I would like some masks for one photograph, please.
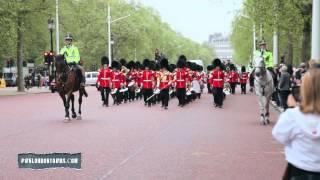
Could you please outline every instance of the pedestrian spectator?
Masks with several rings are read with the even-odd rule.
[[[272,101],[274,101],[275,102],[277,106],[281,106],[280,94],[278,86],[279,82],[277,81],[280,79],[281,75],[280,70],[283,65],[283,64],[278,65],[280,66],[275,67],[275,76],[276,80],[274,80],[274,83],[275,91],[272,95]]]
[[[287,66],[283,65],[280,70],[281,74],[279,84],[279,93],[281,105],[284,110],[286,110],[288,108],[287,101],[288,96],[290,93],[290,83],[291,85],[290,79],[291,77],[289,73],[288,74],[288,70]]]
[[[272,133],[275,139],[285,146],[285,156],[288,163],[283,179],[314,179],[312,180],[320,179],[320,98],[319,94],[320,90],[320,68],[315,68],[307,71],[302,80],[301,91],[301,103],[296,107],[288,110],[281,114],[278,121],[273,129]]]

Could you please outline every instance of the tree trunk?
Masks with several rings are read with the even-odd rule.
[[[311,47],[311,25],[309,21],[306,21],[304,24],[302,44],[301,55],[301,60],[302,62],[306,62],[309,61],[309,60],[311,56],[310,57]]]
[[[289,64],[292,65],[293,61],[293,40],[292,33],[290,32],[288,32],[288,47],[287,45],[288,51],[288,57],[286,63],[288,66]]]
[[[17,22],[17,64],[18,74],[17,83],[18,91],[20,92],[24,92],[24,85],[23,68],[23,34],[22,30],[23,22],[21,13],[18,13]]]

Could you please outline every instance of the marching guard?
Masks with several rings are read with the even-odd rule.
[[[240,80],[241,90],[241,94],[246,94],[246,89],[247,81],[249,76],[247,72],[246,73],[246,69],[245,66],[242,66],[241,69]]]
[[[135,91],[138,73],[135,67],[135,63],[134,61],[130,61],[127,65],[127,67],[129,70],[128,74],[127,72],[128,85],[129,101],[130,102],[135,100]]]
[[[231,88],[231,94],[235,94],[235,89],[238,82],[239,76],[236,70],[236,68],[234,64],[231,64],[230,67],[230,71],[228,75],[229,81]]]
[[[211,83],[213,95],[214,97],[214,103],[215,107],[217,107],[222,108],[223,102],[223,96],[224,78],[225,76],[223,71],[222,70],[221,60],[219,59],[214,59],[213,64],[213,70],[211,73],[209,78]]]
[[[183,107],[186,103],[186,94],[187,82],[189,78],[189,74],[185,67],[186,65],[186,57],[183,55],[181,55],[178,60],[177,65],[176,74],[175,72],[175,77],[174,81],[176,81],[176,89],[177,97],[179,102],[178,106]]]
[[[121,98],[120,89],[124,82],[124,81],[121,71],[120,73],[121,68],[121,64],[120,63],[116,61],[112,61],[112,65],[113,71],[111,75],[112,86],[112,90],[111,92],[112,96],[114,99],[114,104],[118,105],[121,104]]]
[[[112,70],[108,68],[110,67],[108,66],[109,62],[108,57],[104,56],[101,59],[101,63],[103,67],[99,70],[99,73],[97,78],[97,82],[99,89],[101,93],[101,99],[103,103],[102,105],[108,107],[109,105],[109,96],[111,84],[111,78]]]
[[[141,90],[142,82],[142,72],[143,72],[141,63],[139,61],[135,63],[136,69],[137,69],[136,80],[137,89],[135,90],[136,94],[136,98],[137,100],[139,99],[141,100],[143,95]]]
[[[142,72],[142,84],[144,97],[144,101],[145,105],[148,105],[148,107],[151,107],[152,102],[150,101],[152,100],[148,99],[153,93],[153,89],[155,84],[154,83],[155,78],[154,76],[154,72],[150,70],[150,61],[149,59],[145,59],[143,62],[144,70]]]
[[[169,69],[168,60],[165,58],[163,58],[160,62],[160,68],[161,68],[158,74],[157,75],[157,88],[161,89],[160,90],[160,95],[162,107],[165,109],[168,109],[169,93],[170,86],[172,82],[172,78],[173,80],[171,73],[167,70]]]

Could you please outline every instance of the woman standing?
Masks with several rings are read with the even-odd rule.
[[[302,80],[301,91],[301,103],[300,105],[281,114],[277,123],[273,129],[272,133],[276,140],[285,145],[285,154],[288,165],[283,179],[308,179],[313,180],[320,179],[320,93],[320,68],[315,68],[308,71],[304,76]]]

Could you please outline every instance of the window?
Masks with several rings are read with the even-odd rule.
[[[97,78],[97,73],[93,73],[92,76],[92,78]]]

